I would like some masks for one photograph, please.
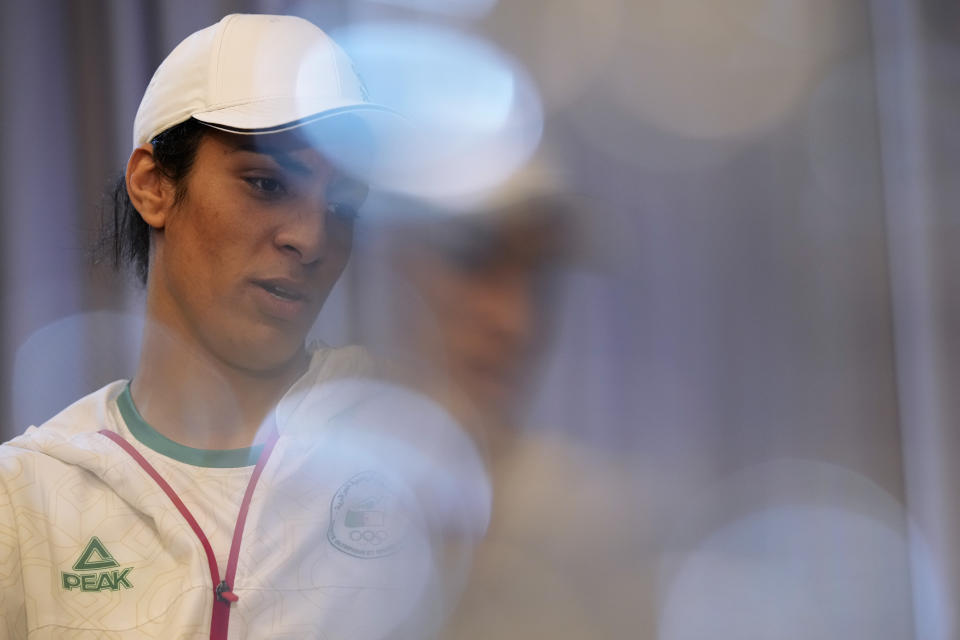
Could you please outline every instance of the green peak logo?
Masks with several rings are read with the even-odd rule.
[[[76,571],[92,571],[118,567],[119,565],[113,557],[106,549],[98,538],[94,536],[90,540],[78,559],[72,568]]]
[[[78,588],[82,591],[101,591],[106,590],[117,591],[122,588],[129,589],[133,586],[127,578],[133,567],[119,569],[118,563],[98,538],[94,535],[88,543],[72,567],[74,571],[86,573],[75,573],[61,572],[63,589],[68,591]]]

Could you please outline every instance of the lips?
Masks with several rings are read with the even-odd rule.
[[[268,292],[280,298],[287,300],[300,300],[304,298],[304,294],[294,288],[268,281],[264,282],[257,283]]]
[[[301,282],[283,278],[253,280],[253,284],[258,292],[256,297],[260,308],[266,315],[283,320],[293,320],[297,319],[308,310],[308,298],[306,285]]]

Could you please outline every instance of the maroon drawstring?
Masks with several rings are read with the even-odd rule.
[[[226,575],[221,580],[215,555],[207,537],[189,510],[176,493],[157,471],[133,446],[117,433],[105,429],[98,432],[116,443],[134,459],[161,488],[184,518],[200,541],[206,554],[214,592],[214,599],[210,633],[211,640],[226,640],[230,613],[230,605],[240,599],[233,591],[233,584],[236,574],[240,546],[247,515],[255,487],[278,439],[276,428],[272,431],[264,445],[246,488],[235,526],[227,564]]]

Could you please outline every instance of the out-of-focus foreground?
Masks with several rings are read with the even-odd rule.
[[[0,181],[2,252],[2,439],[6,440],[110,380],[131,376],[138,347],[142,293],[87,255],[98,234],[100,195],[126,162],[136,104],[156,63],[185,35],[234,11],[297,13],[326,28],[354,59],[374,99],[394,106],[430,132],[431,153],[411,158],[409,173],[387,175],[361,215],[352,264],[322,313],[313,333],[329,343],[363,343],[390,365],[389,376],[436,399],[473,437],[488,463],[494,511],[447,633],[454,638],[726,638],[948,640],[960,635],[960,405],[952,389],[960,384],[960,291],[952,240],[960,238],[953,202],[960,148],[953,115],[960,111],[960,9],[945,1],[835,0],[456,0],[155,2],[38,0],[0,4]],[[506,191],[534,171],[533,200],[501,200]]]

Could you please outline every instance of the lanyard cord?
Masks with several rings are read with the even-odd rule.
[[[199,540],[206,554],[214,590],[214,600],[210,636],[211,640],[226,640],[231,603],[238,601],[238,596],[233,593],[233,582],[236,575],[240,546],[248,511],[256,485],[277,441],[278,435],[275,427],[271,432],[261,452],[247,485],[234,529],[225,576],[221,580],[215,555],[207,537],[189,510],[172,488],[148,461],[133,446],[117,433],[105,429],[98,432],[116,443],[133,458],[164,492],[184,518]]]

